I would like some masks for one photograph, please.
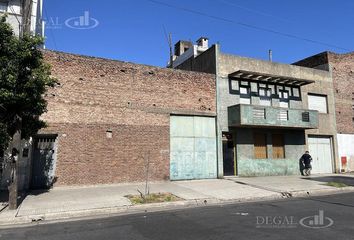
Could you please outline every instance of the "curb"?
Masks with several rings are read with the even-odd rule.
[[[309,191],[304,190],[302,191],[291,191],[292,197],[299,198],[303,197],[320,196],[329,195],[340,194],[345,193],[354,192],[354,187],[349,186],[347,187],[340,188],[326,189],[316,189]]]
[[[219,199],[213,198],[188,200],[172,202],[156,203],[137,205],[122,206],[72,211],[70,212],[64,212],[50,213],[42,215],[32,215],[8,218],[7,221],[0,221],[0,229],[13,228],[14,226],[19,227],[25,227],[63,222],[67,222],[83,220],[95,219],[144,213],[161,212],[171,210],[179,210],[191,208],[206,207],[218,206],[241,203],[254,202],[260,202],[273,200],[292,199],[298,199],[316,196],[320,196],[354,192],[354,187],[344,187],[346,188],[330,189],[322,189],[307,191],[294,191],[279,193],[275,193],[271,195],[263,197],[255,197],[235,199]]]

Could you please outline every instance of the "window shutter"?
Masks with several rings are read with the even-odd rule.
[[[272,143],[273,149],[272,147],[273,153],[273,158],[278,159],[286,158],[285,157],[285,153],[284,144],[283,135],[279,134],[273,134],[272,137]]]
[[[255,159],[266,159],[267,157],[267,149],[266,138],[266,134],[256,133],[254,136],[254,153]]]
[[[327,100],[326,96],[314,95],[308,94],[308,105],[309,109],[314,110],[316,110],[320,112],[321,113],[327,113]]]

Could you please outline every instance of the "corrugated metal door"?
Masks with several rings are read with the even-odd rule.
[[[331,173],[333,172],[332,163],[331,139],[327,137],[308,137],[309,151],[313,159],[312,164],[312,173]]]
[[[210,178],[217,178],[217,172],[216,141],[215,118],[209,117],[179,116],[171,116],[170,121],[170,146],[171,150],[170,159],[170,179],[173,180],[199,179]]]

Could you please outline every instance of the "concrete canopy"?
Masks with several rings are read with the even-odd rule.
[[[278,75],[249,71],[241,70],[236,71],[230,74],[229,75],[230,78],[247,79],[246,80],[258,81],[277,84],[281,84],[297,86],[302,86],[313,83],[316,81],[306,79],[292,78],[287,77]]]

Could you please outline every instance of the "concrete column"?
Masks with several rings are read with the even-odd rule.
[[[222,129],[221,129],[219,117],[221,112],[220,98],[219,79],[219,63],[218,57],[220,49],[220,45],[216,43],[215,47],[215,51],[216,75],[216,102],[217,114],[216,121],[217,137],[216,135],[217,141],[217,160],[218,170],[217,174],[218,178],[223,178],[224,175],[223,170],[223,158],[222,137]]]

